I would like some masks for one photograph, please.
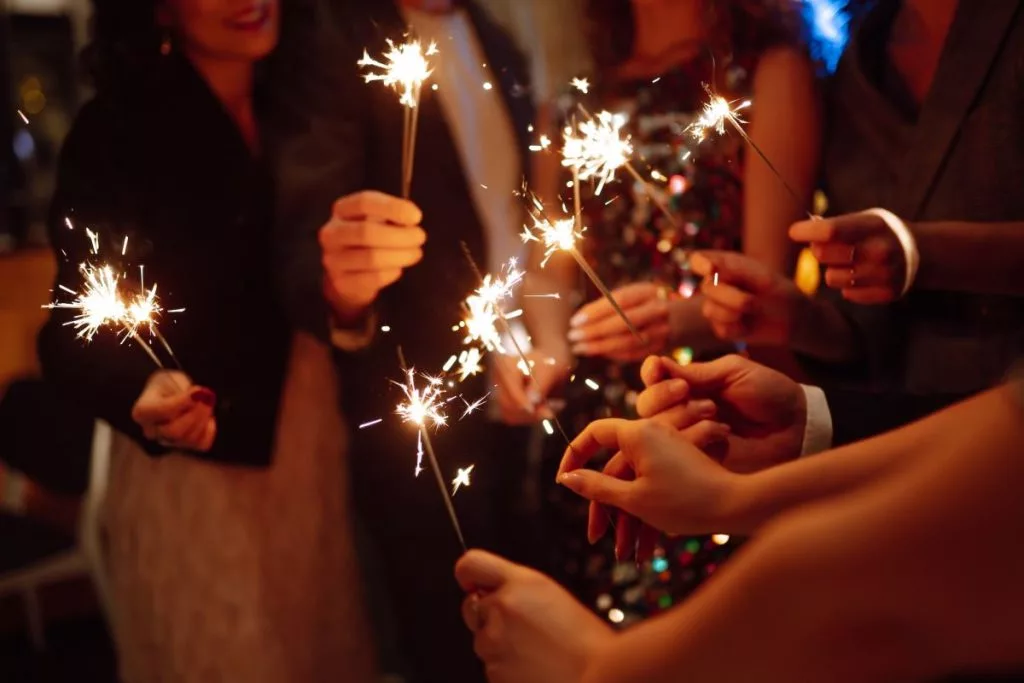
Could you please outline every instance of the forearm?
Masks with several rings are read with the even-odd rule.
[[[903,428],[818,455],[801,459],[756,473],[739,477],[725,504],[728,527],[722,530],[734,533],[752,533],[771,520],[799,506],[852,492],[893,475],[930,456],[931,451],[946,440],[949,432],[961,429],[976,409],[978,398],[956,405]]]
[[[1024,297],[1024,279],[1020,275],[1024,265],[1024,222],[1003,223],[925,222],[913,224],[911,228],[918,245],[921,261],[915,285],[917,289],[932,290],[961,291],[983,294],[999,294]]]

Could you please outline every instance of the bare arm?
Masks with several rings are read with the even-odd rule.
[[[921,256],[921,264],[915,286],[919,289],[959,291],[987,294],[998,294],[1024,296],[1024,279],[1020,275],[1024,267],[1024,222],[1003,223],[927,222],[914,224],[912,228]]]
[[[775,682],[921,680],[967,668],[1004,667],[1021,663],[1024,639],[1016,609],[1024,598],[1019,576],[1024,569],[1024,553],[1019,544],[1004,542],[1024,533],[1019,490],[1024,481],[1024,459],[1018,457],[1024,433],[1019,406],[1009,402],[1006,390],[998,389],[942,414],[932,427],[942,427],[942,438],[917,463],[856,493],[796,511],[770,527],[684,607],[625,632],[590,663],[585,683],[617,683],[621,681],[676,681],[681,670],[694,682],[718,680]],[[964,535],[994,555],[980,562],[969,553],[952,553],[935,539],[941,534]]]
[[[779,273],[789,276],[793,271],[797,249],[787,235],[788,226],[806,216],[814,188],[820,152],[821,114],[812,66],[804,56],[792,49],[776,49],[768,52],[761,59],[754,78],[753,95],[755,114],[748,128],[749,137],[765,154],[796,194],[795,199],[757,153],[749,148],[744,181],[744,215],[743,238],[744,252]]]

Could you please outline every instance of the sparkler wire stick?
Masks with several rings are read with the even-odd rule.
[[[411,195],[411,185],[413,173],[418,132],[418,125],[421,91],[421,85],[415,85],[415,96],[416,106],[409,109],[410,125],[409,140],[406,148],[405,163],[405,174],[403,178],[403,198],[408,199]]]
[[[795,190],[760,147],[752,140],[734,116],[730,115],[725,118],[744,140],[758,155],[780,182],[797,205],[803,207],[804,205]],[[811,212],[807,212],[808,218],[815,218]]]
[[[432,470],[434,474],[449,516],[460,544],[464,552],[468,549],[454,506],[448,491],[448,487],[441,472],[440,466],[425,424],[419,424],[418,429]],[[403,372],[408,376],[409,370],[402,350],[400,346],[397,351],[400,365]]]
[[[492,303],[493,308],[502,324],[523,364],[524,369],[534,384],[538,384],[527,356],[516,338],[509,321],[496,303]],[[464,255],[478,279],[483,283],[485,278],[474,260],[467,244],[463,241],[461,245]],[[566,442],[571,446],[571,439],[552,410],[552,421]]]
[[[615,311],[624,322],[629,330],[639,342],[646,347],[649,343],[645,336],[640,332],[629,318],[616,300],[611,292],[575,247],[568,250],[574,257],[582,270],[611,305]]]

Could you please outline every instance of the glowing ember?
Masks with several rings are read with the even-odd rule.
[[[605,184],[613,179],[617,171],[628,163],[634,151],[630,136],[621,131],[628,119],[623,115],[601,110],[595,117],[587,119],[565,129],[562,166],[575,170],[580,180],[597,179],[598,183],[595,193],[599,196]]]
[[[471,465],[467,468],[459,468],[456,478],[452,482],[453,487],[452,492],[453,497],[456,494],[460,487],[465,486],[470,486],[470,476],[475,466],[476,465]]]
[[[364,50],[363,58],[357,62],[358,66],[366,68],[376,68],[380,71],[364,73],[365,82],[379,81],[386,86],[396,90],[399,94],[401,103],[410,108],[418,107],[420,86],[432,73],[427,57],[437,54],[436,44],[431,42],[425,52],[419,40],[414,40],[398,45],[389,39],[387,42],[389,50],[383,55],[383,62],[373,58]]]

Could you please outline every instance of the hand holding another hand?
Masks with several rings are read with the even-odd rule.
[[[153,373],[133,407],[132,418],[141,427],[146,438],[170,448],[206,452],[212,447],[216,437],[217,426],[214,418],[215,394],[209,389],[192,385],[191,381],[183,372],[163,370]]]
[[[423,214],[412,202],[373,191],[364,191],[343,197],[335,202],[330,219],[321,228],[319,233],[325,277],[324,294],[341,323],[357,321],[373,303],[381,290],[397,281],[405,270],[422,260],[426,233],[419,226]]]

